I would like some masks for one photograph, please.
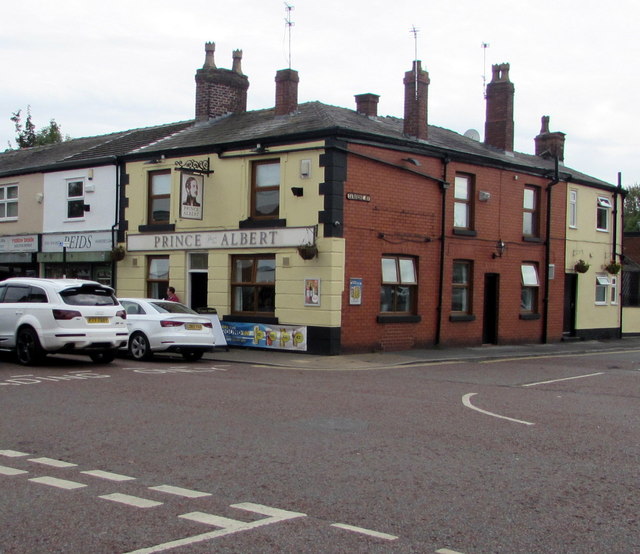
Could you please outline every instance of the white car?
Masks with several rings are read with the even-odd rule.
[[[192,361],[199,360],[205,352],[213,351],[215,344],[212,321],[207,317],[199,314],[184,304],[167,300],[130,298],[119,298],[120,302],[125,309],[127,314],[126,323],[130,333],[127,349],[132,358],[139,360],[150,359],[154,353],[165,352],[180,353],[185,360]]]
[[[94,281],[70,279],[10,278],[0,282],[0,349],[15,351],[19,363],[26,365],[39,364],[48,353],[69,353],[89,355],[94,362],[105,363],[112,361],[120,347],[127,344],[128,334],[125,311],[116,298],[113,289]]]

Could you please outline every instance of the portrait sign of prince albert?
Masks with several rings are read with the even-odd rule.
[[[183,173],[181,177],[181,217],[189,219],[202,219],[203,187],[203,176]]]

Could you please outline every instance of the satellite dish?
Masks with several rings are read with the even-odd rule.
[[[468,129],[464,134],[464,136],[473,140],[478,141],[480,140],[480,135],[478,131],[474,129]]]

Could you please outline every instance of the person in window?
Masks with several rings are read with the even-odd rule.
[[[176,302],[180,302],[180,300],[178,296],[177,296],[175,292],[175,288],[170,286],[167,290],[167,295],[166,299],[170,301]]]
[[[198,188],[198,182],[194,177],[190,177],[186,180],[185,184],[186,198],[182,205],[188,206],[192,206],[199,207],[201,203],[197,202]]]

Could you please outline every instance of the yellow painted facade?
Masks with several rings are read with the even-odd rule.
[[[594,329],[619,329],[621,324],[621,303],[622,281],[621,274],[613,275],[607,271],[606,267],[613,259],[619,263],[622,250],[622,200],[618,196],[617,205],[617,224],[613,222],[616,203],[616,190],[610,191],[569,183],[567,188],[566,266],[565,273],[576,273],[575,266],[580,259],[589,264],[589,269],[584,273],[578,273],[577,281],[575,323],[577,333]],[[604,300],[595,298],[598,278],[609,283]],[[607,212],[607,229],[602,228],[602,219],[598,224],[597,213],[599,208]],[[605,204],[599,199],[608,199],[610,209],[598,204]]]
[[[276,255],[276,305],[274,315],[281,324],[332,327],[340,327],[344,277],[345,251],[344,238],[323,237],[323,225],[318,223],[318,215],[324,208],[324,198],[318,193],[325,171],[319,166],[319,157],[324,151],[322,142],[296,144],[294,148],[270,147],[267,153],[257,155],[249,150],[184,157],[166,157],[158,163],[129,162],[126,169],[130,180],[124,191],[128,202],[124,215],[128,223],[127,238],[157,231],[140,232],[138,227],[147,225],[148,188],[149,171],[171,170],[171,194],[169,224],[175,225],[173,233],[237,230],[240,222],[248,219],[250,215],[252,164],[259,160],[280,160],[279,218],[285,219],[287,228],[316,226],[318,257],[304,261],[294,245],[271,248],[226,248],[128,251],[124,260],[118,264],[117,295],[124,297],[146,297],[147,257],[153,255],[169,255],[169,281],[184,302],[190,296],[189,255],[193,253],[207,253],[207,305],[216,309],[221,317],[231,313],[231,256],[267,253]],[[203,178],[202,220],[180,218],[181,190],[181,174],[174,163],[190,161],[206,162],[208,158],[213,173]],[[304,279],[320,279],[320,306],[304,306]],[[303,196],[294,196],[291,187],[302,187]]]

